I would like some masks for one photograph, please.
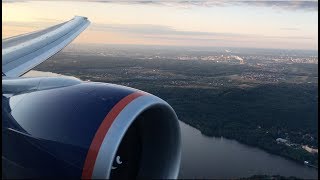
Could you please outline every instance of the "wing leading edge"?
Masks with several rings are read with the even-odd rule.
[[[61,50],[66,46],[80,34],[91,23],[86,17],[76,16],[74,18],[68,21],[48,28],[40,31],[35,32],[9,38],[2,40],[2,76],[13,77],[18,77],[22,75],[41,63],[49,58]]]

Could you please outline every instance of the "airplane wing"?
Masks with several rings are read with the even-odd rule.
[[[58,52],[68,44],[88,26],[89,22],[87,18],[78,16],[69,21],[40,31],[9,38],[3,40],[2,59],[2,139],[3,143],[2,154],[2,179],[39,179],[52,178],[97,179],[173,179],[178,177],[180,167],[181,151],[180,129],[176,113],[167,102],[151,94],[133,88],[107,83],[82,81],[76,78],[63,76],[59,77],[18,77],[20,76]]]
[[[50,27],[46,29],[35,32],[13,37],[2,40],[2,76],[11,77],[18,77],[22,75],[49,58],[61,50],[66,46],[80,34],[90,23],[90,22],[86,17],[76,16],[74,18],[66,22]]]

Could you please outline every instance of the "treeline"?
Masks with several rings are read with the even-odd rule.
[[[204,135],[211,136],[222,136],[227,138],[234,139],[246,144],[259,147],[272,153],[276,154],[301,162],[308,161],[312,164],[318,166],[318,154],[312,154],[301,148],[300,144],[304,144],[316,148],[318,147],[318,135],[317,86],[313,84],[279,84],[275,85],[260,85],[254,88],[246,89],[233,88],[216,90],[212,89],[199,89],[173,88],[149,87],[145,86],[137,87],[159,96],[170,103],[177,113],[179,119],[200,130]],[[277,138],[287,139],[294,145],[290,146],[276,142]]]

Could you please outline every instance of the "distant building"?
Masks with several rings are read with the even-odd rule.
[[[289,141],[287,140],[282,138],[278,138],[275,140],[279,143],[287,143]]]

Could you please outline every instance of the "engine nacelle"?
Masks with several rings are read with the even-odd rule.
[[[176,114],[169,104],[157,97],[142,91],[122,86],[104,83],[84,82],[74,78],[61,77],[6,79],[2,80],[3,89],[2,106],[3,127],[2,134],[2,150],[3,178],[36,178],[55,177],[94,178],[104,179],[113,178],[177,178],[180,164],[181,153],[180,130]]]

